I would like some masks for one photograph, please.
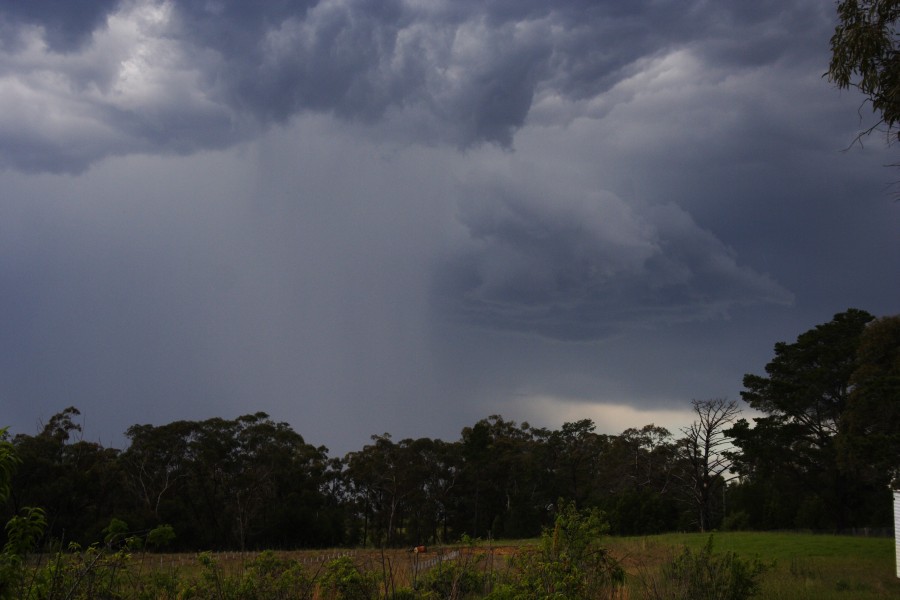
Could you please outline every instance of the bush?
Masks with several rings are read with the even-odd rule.
[[[172,543],[176,537],[176,535],[173,527],[167,524],[163,524],[153,529],[147,534],[146,544],[150,547],[156,550],[160,550]]]
[[[532,551],[523,551],[514,560],[515,576],[488,596],[493,600],[519,599],[524,600],[579,600],[615,597],[624,580],[624,571],[618,562],[600,544],[601,536],[609,529],[600,510],[578,511],[573,502],[562,506],[555,520],[554,527],[542,533],[540,547]]]
[[[68,600],[90,600],[96,598],[120,598],[127,597],[127,590],[135,586],[127,569],[132,559],[126,548],[115,552],[104,551],[97,543],[84,549],[76,543],[71,543],[67,552],[58,551],[46,565],[35,570],[32,574],[33,595],[23,597],[46,598],[64,598]]]
[[[173,573],[151,572],[147,576],[138,582],[137,597],[140,600],[175,600],[179,597],[179,581],[177,576]]]
[[[380,577],[372,572],[360,570],[349,557],[341,557],[331,561],[326,565],[320,586],[322,597],[332,600],[374,600],[380,597]]]
[[[449,562],[440,564],[427,572],[421,581],[420,588],[424,593],[424,598],[447,599],[456,600],[470,597],[483,591],[485,584],[485,577],[479,570],[474,562],[464,561],[466,562]]]
[[[703,548],[695,552],[686,548],[667,565],[663,569],[662,578],[650,578],[644,582],[644,598],[651,600],[744,600],[755,595],[759,590],[759,577],[767,569],[758,559],[748,560],[742,559],[732,552],[713,554],[713,539],[711,535]]]
[[[265,551],[258,556],[250,563],[242,581],[240,597],[245,600],[276,600],[311,600],[313,596],[313,579],[304,567],[296,561],[278,558],[273,551]]]

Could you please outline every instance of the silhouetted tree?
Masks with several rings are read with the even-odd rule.
[[[724,490],[726,473],[731,466],[731,462],[726,453],[728,442],[725,432],[740,413],[737,403],[720,398],[706,400],[693,400],[692,405],[696,418],[691,425],[681,430],[685,437],[681,439],[679,446],[685,467],[681,472],[680,476],[689,500],[695,511],[698,527],[702,533],[714,526],[714,508],[722,497]]]
[[[846,427],[845,419],[851,390],[851,377],[858,367],[857,352],[863,332],[873,316],[861,310],[851,309],[835,316],[832,320],[802,334],[791,344],[780,342],[775,345],[775,356],[766,366],[767,376],[745,375],[742,396],[749,405],[766,416],[756,418],[754,427],[741,418],[730,431],[739,452],[734,453],[735,467],[742,478],[742,485],[757,485],[766,490],[747,511],[758,510],[763,507],[782,518],[791,517],[789,522],[774,522],[757,516],[752,522],[778,527],[844,528],[869,518],[858,510],[868,490],[858,475],[840,466],[836,446],[837,437]],[[794,504],[788,511],[776,503]]]

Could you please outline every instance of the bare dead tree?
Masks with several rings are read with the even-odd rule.
[[[731,465],[725,453],[728,441],[725,431],[741,412],[736,402],[720,398],[706,400],[692,400],[692,406],[698,418],[689,426],[681,430],[685,437],[679,442],[685,466],[681,478],[688,496],[697,511],[698,524],[701,531],[707,531],[711,524],[714,505],[719,493],[724,492],[725,479],[724,475]]]

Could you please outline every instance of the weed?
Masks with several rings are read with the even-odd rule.
[[[741,558],[732,552],[713,554],[713,536],[709,536],[705,545],[699,550],[685,548],[663,568],[661,577],[650,576],[644,579],[644,597],[650,600],[744,600],[753,596],[760,590],[760,577],[765,571],[767,567],[757,559],[747,560]]]
[[[518,599],[532,599],[575,600],[615,597],[624,581],[625,573],[618,561],[599,543],[602,536],[608,528],[599,510],[578,511],[572,503],[562,505],[553,528],[543,531],[538,549],[522,550],[513,561],[515,573],[495,589],[488,597],[493,600]]]
[[[477,568],[477,563],[468,560],[461,562],[448,562],[440,565],[427,572],[422,579],[419,589],[423,592],[424,599],[439,599],[458,600],[474,597],[478,594],[483,593],[486,579],[481,569]]]
[[[349,557],[340,557],[331,561],[326,565],[320,588],[327,600],[374,600],[379,598],[381,589],[380,578],[375,572],[360,570]]]

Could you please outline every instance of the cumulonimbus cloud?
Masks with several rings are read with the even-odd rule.
[[[625,201],[610,192],[577,193],[543,189],[539,182],[498,181],[465,190],[458,217],[466,234],[462,242],[444,260],[435,275],[434,300],[449,317],[482,328],[528,333],[559,340],[596,340],[631,328],[723,317],[736,307],[755,304],[791,304],[793,295],[768,276],[738,263],[735,253],[711,233],[697,225],[688,213],[673,204],[649,205]]]
[[[524,125],[536,97],[549,96],[576,100],[595,97],[630,75],[629,66],[697,39],[697,31],[707,32],[705,44],[714,46],[734,37],[734,28],[773,35],[785,43],[767,45],[788,51],[790,35],[772,23],[785,15],[777,9],[755,10],[697,2],[677,3],[567,0],[563,2],[368,0],[174,2],[169,0],[113,0],[85,3],[34,0],[0,3],[0,166],[35,171],[79,171],[105,156],[132,153],[185,153],[226,146],[255,135],[261,129],[311,110],[349,121],[383,125],[413,141],[450,144],[465,148],[484,142],[510,146],[516,131]],[[753,60],[777,60],[777,51],[761,58],[752,52]]]

